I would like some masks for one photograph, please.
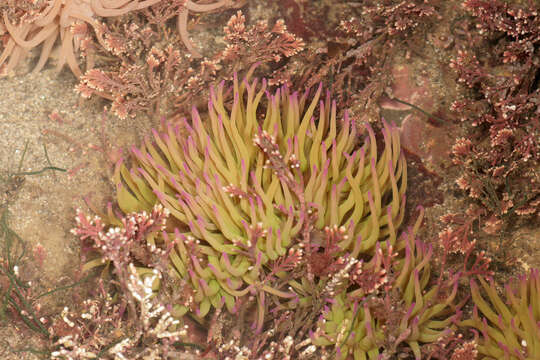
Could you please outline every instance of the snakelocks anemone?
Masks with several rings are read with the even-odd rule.
[[[354,259],[361,253],[372,253],[378,240],[386,238],[402,221],[406,186],[406,164],[400,149],[398,130],[384,122],[384,149],[378,154],[375,135],[370,126],[366,123],[367,137],[359,148],[357,126],[345,112],[342,122],[336,119],[336,105],[327,92],[325,100],[321,100],[322,84],[311,97],[309,90],[303,93],[291,92],[285,85],[270,95],[266,80],[239,81],[235,75],[231,90],[223,82],[211,89],[207,115],[202,115],[193,107],[191,120],[184,119],[180,124],[168,124],[164,133],[153,132],[153,138],[145,140],[141,148],[132,147],[130,167],[120,161],[115,174],[119,207],[125,212],[150,211],[156,203],[163,204],[171,213],[170,231],[154,241],[175,241],[176,245],[170,255],[171,264],[180,278],[189,279],[194,291],[194,302],[189,306],[201,317],[205,316],[212,306],[221,308],[224,303],[230,311],[234,311],[236,299],[248,294],[254,288],[288,300],[298,297],[294,289],[303,285],[286,283],[277,288],[264,283],[270,271],[266,264],[295,251],[305,254],[311,237],[312,247],[317,241],[314,233],[328,227],[340,227],[345,233],[338,245],[340,253],[349,253]],[[232,103],[227,104],[225,97],[232,91]]]
[[[260,333],[263,329],[268,312],[310,307],[316,315],[306,327],[306,331],[313,327],[326,302],[342,292],[339,302],[348,297],[375,292],[387,280],[379,255],[384,251],[387,259],[393,257],[392,249],[396,244],[396,231],[403,220],[407,182],[405,157],[401,152],[397,128],[383,121],[381,137],[385,147],[378,148],[375,133],[368,123],[359,124],[351,119],[345,110],[342,121],[337,118],[338,111],[328,92],[323,96],[322,83],[315,91],[293,92],[285,85],[271,93],[266,80],[250,80],[251,70],[241,82],[235,75],[230,88],[223,82],[209,90],[208,111],[201,114],[194,106],[190,119],[183,119],[178,123],[165,123],[163,132],[154,131],[139,148],[131,147],[130,158],[119,161],[114,174],[118,205],[124,213],[150,212],[156,205],[164,206],[170,214],[164,231],[147,237],[148,244],[171,250],[169,254],[171,269],[183,286],[185,297],[171,308],[175,317],[189,313],[201,320],[213,309],[227,308],[232,314],[248,304],[254,305],[253,329]],[[366,271],[377,271],[381,278],[367,288],[347,280],[350,274],[361,274],[363,260],[374,259],[364,264]]]
[[[531,360],[540,358],[540,271],[536,269],[531,269],[528,274],[524,274],[504,285],[506,297],[506,301],[503,301],[497,292],[496,285],[492,278],[487,283],[483,278],[478,278],[481,288],[475,281],[471,280],[471,291],[474,307],[472,318],[465,320],[462,324],[476,329],[476,335],[481,334],[477,352],[481,354],[480,359],[486,359]],[[482,288],[484,295],[480,292]]]

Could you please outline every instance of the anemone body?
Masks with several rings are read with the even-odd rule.
[[[212,307],[220,308],[224,305],[232,312],[237,311],[237,299],[257,293],[261,313],[265,294],[293,302],[303,293],[309,293],[300,282],[286,281],[280,286],[269,286],[269,264],[280,260],[292,249],[299,249],[306,236],[306,228],[311,228],[311,232],[334,226],[341,227],[347,233],[338,244],[340,253],[357,257],[361,254],[372,254],[378,240],[391,236],[402,221],[406,183],[406,164],[400,149],[397,129],[385,123],[383,131],[384,149],[378,152],[375,135],[367,124],[367,137],[359,143],[357,128],[345,112],[343,121],[337,121],[336,103],[331,101],[329,94],[321,101],[322,85],[311,96],[309,91],[300,94],[282,86],[270,95],[266,81],[238,81],[236,77],[231,88],[226,90],[224,82],[211,89],[207,113],[202,115],[193,107],[191,120],[184,119],[180,124],[168,124],[164,133],[153,132],[140,148],[132,148],[129,168],[124,161],[119,163],[114,176],[120,209],[127,213],[151,209],[157,203],[163,204],[171,213],[170,231],[149,241],[176,241],[170,257],[172,266],[178,276],[189,281],[194,289],[194,300],[188,310],[183,304],[179,313],[191,310],[203,318]]]

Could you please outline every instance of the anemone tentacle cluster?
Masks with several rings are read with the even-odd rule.
[[[345,360],[351,354],[355,360],[376,359],[385,358],[398,352],[398,348],[408,347],[417,360],[423,359],[421,345],[432,343],[456,330],[456,322],[460,314],[453,302],[457,295],[458,275],[446,282],[430,283],[431,268],[430,261],[433,254],[432,247],[416,239],[416,233],[423,217],[423,209],[414,227],[406,230],[397,240],[395,244],[389,246],[384,251],[379,247],[365,268],[384,268],[384,274],[395,274],[392,278],[385,277],[384,292],[378,291],[366,292],[362,286],[357,289],[340,292],[324,310],[317,324],[316,330],[311,333],[312,343],[320,347],[332,346],[336,352],[336,359]],[[391,257],[398,257],[392,262]]]
[[[462,321],[462,325],[472,327],[481,335],[477,349],[481,359],[488,359],[531,360],[540,358],[540,270],[532,269],[528,273],[504,285],[506,301],[502,300],[497,291],[495,283],[491,278],[487,283],[483,278],[478,279],[482,288],[472,279],[470,283],[472,298],[475,305],[472,318]],[[481,289],[483,289],[486,296],[482,296]]]
[[[228,111],[225,98],[227,91],[223,82],[211,90],[207,116],[203,117],[194,107],[191,121],[185,120],[179,125],[168,124],[165,133],[153,132],[153,138],[146,140],[140,149],[132,148],[132,161],[130,169],[122,162],[117,166],[115,176],[119,206],[126,213],[152,209],[155,203],[160,203],[169,210],[174,220],[169,227],[176,230],[164,235],[168,240],[177,242],[170,261],[179,276],[190,281],[195,293],[196,313],[204,317],[212,306],[220,308],[224,302],[230,311],[235,311],[235,300],[256,288],[285,299],[293,299],[299,296],[285,287],[278,289],[265,284],[266,264],[302,246],[302,229],[309,215],[314,219],[313,229],[323,230],[327,225],[340,227],[347,232],[339,244],[339,250],[356,258],[361,253],[372,253],[378,240],[389,236],[402,221],[406,183],[406,164],[400,149],[397,129],[384,123],[383,135],[385,144],[382,154],[378,154],[375,135],[370,126],[366,125],[368,135],[361,148],[357,149],[357,129],[346,112],[340,125],[336,118],[336,103],[331,101],[329,94],[321,101],[322,84],[311,98],[308,91],[300,94],[282,86],[273,94],[268,93],[266,81],[240,81],[235,77],[232,89],[233,99]],[[276,159],[288,169],[277,169],[278,165],[269,164]],[[290,283],[286,284],[301,291],[302,284]],[[264,95],[267,102],[266,109],[260,104]]]
[[[17,6],[11,5],[0,5],[0,35],[8,35],[0,55],[0,66],[5,65],[3,71],[7,73],[13,70],[30,49],[41,45],[41,53],[34,70],[38,71],[45,65],[58,37],[61,42],[58,69],[67,63],[72,72],[79,78],[82,74],[77,59],[76,52],[87,32],[87,25],[92,27],[100,44],[106,49],[111,48],[103,37],[99,17],[111,17],[122,16],[132,11],[141,10],[157,4],[162,0],[145,0],[141,1],[133,0],[45,0],[25,1],[21,0]],[[190,0],[186,0],[180,7],[177,17],[177,26],[180,36],[188,51],[195,57],[202,57],[189,38],[187,27],[189,12],[207,12],[226,7],[236,7],[241,6],[242,2],[236,3],[232,0],[219,0],[213,3],[206,3],[202,4]]]

